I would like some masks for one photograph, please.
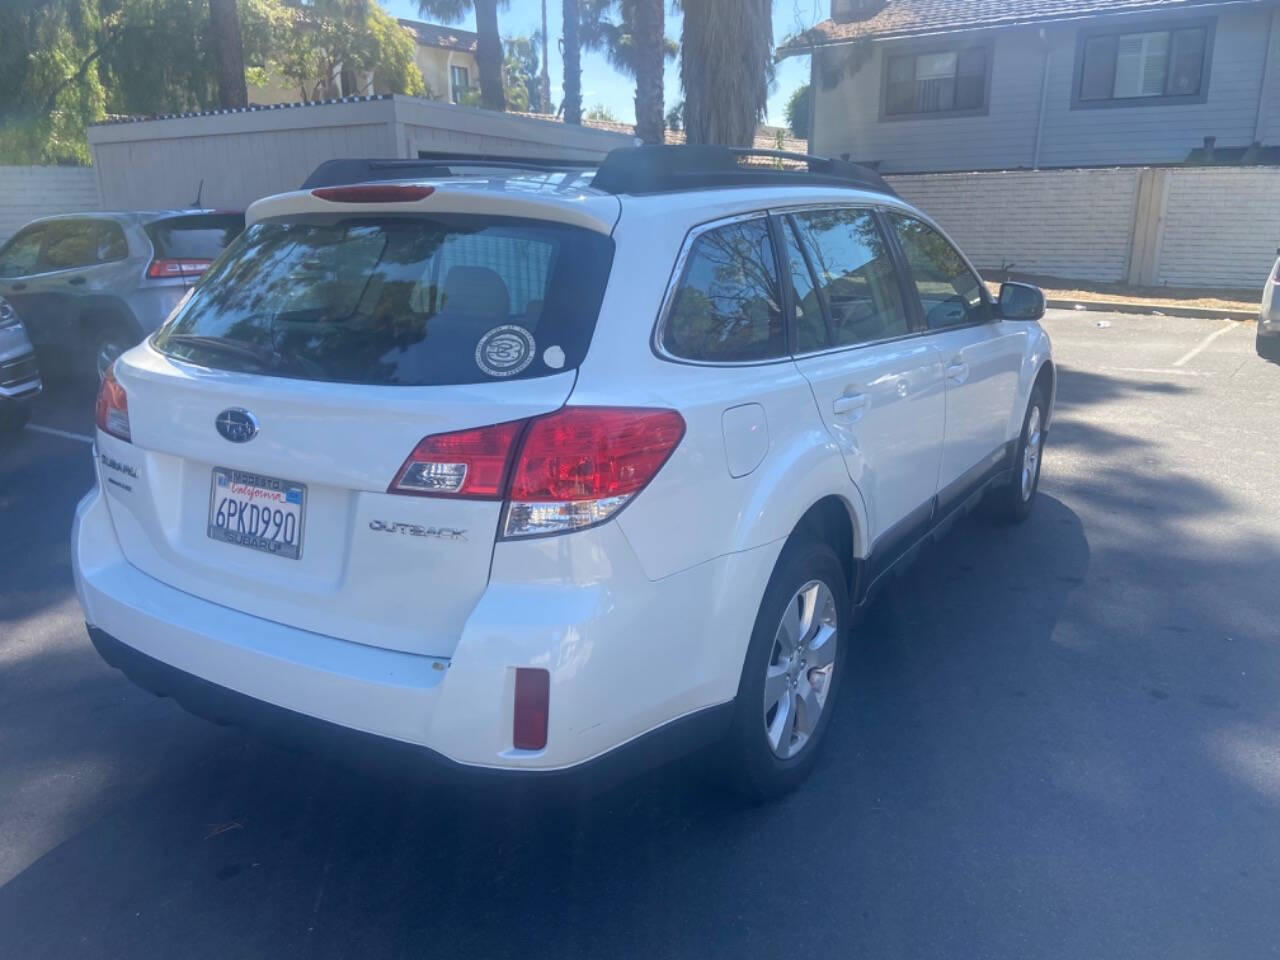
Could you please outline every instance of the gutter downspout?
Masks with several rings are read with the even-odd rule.
[[[1048,96],[1048,85],[1051,57],[1051,49],[1045,28],[1041,27],[1039,31],[1040,39],[1044,49],[1044,55],[1040,99],[1033,150],[1032,169],[1039,169],[1043,128]]]

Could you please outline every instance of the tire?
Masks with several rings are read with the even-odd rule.
[[[89,344],[87,373],[91,371],[99,383],[110,365],[122,353],[139,342],[139,338],[128,332],[118,323],[108,323],[92,329],[92,334]]]
[[[1012,474],[1009,484],[993,489],[987,498],[988,516],[996,522],[1008,524],[1021,523],[1030,515],[1038,489],[1045,436],[1043,426],[1047,409],[1047,396],[1043,385],[1038,383],[1033,389],[1014,456]],[[1028,458],[1028,452],[1034,443],[1034,453]]]
[[[1264,337],[1259,333],[1255,339],[1255,345],[1258,356],[1266,360],[1274,362],[1280,362],[1280,335],[1275,335]]]
[[[737,792],[756,802],[777,798],[797,788],[812,771],[830,723],[844,671],[847,650],[846,633],[851,614],[844,570],[831,547],[818,541],[796,541],[785,546],[761,602],[744,663],[730,731],[721,747],[720,766]],[[804,641],[800,652],[792,657],[782,641],[798,632]],[[773,704],[766,704],[766,681]]]

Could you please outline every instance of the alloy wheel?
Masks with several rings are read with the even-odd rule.
[[[785,608],[777,630],[764,684],[763,722],[767,739],[774,754],[781,759],[789,759],[798,755],[815,733],[827,700],[835,666],[838,637],[838,615],[832,590],[823,581],[811,580],[797,590]]]

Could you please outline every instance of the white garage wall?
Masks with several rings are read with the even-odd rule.
[[[936,219],[980,269],[996,269],[1011,262],[1016,272],[1109,282],[1126,280],[1140,173],[1135,168],[1117,169],[1005,172],[890,176],[886,178],[903,197]]]
[[[1261,287],[1275,258],[1280,239],[1280,170],[1273,168],[1201,168],[1171,170],[1156,278],[1159,284],[1180,286],[1204,284],[1211,280],[1214,286]]]
[[[1181,287],[1261,288],[1280,244],[1280,169],[1269,167],[1120,168],[898,175],[886,178],[903,197],[934,217],[982,270],[995,270],[1010,262],[1016,272],[1069,279]],[[1139,210],[1139,190],[1144,186],[1153,199]]]
[[[95,170],[89,167],[25,166],[0,166],[0,243],[4,242],[28,222],[42,216],[102,209]]]

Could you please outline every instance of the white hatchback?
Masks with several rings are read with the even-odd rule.
[[[742,152],[713,147],[617,150],[595,170],[516,163],[336,161],[319,169],[303,190],[255,202],[246,228],[155,336],[123,355],[103,384],[97,406],[97,485],[78,506],[72,541],[76,584],[93,641],[105,659],[143,685],[211,718],[406,747],[414,756],[527,775],[639,762],[713,744],[730,778],[753,796],[778,795],[811,770],[840,689],[853,616],[879,582],[929,535],[980,500],[1005,521],[1026,518],[1035,495],[1056,382],[1038,289],[1007,283],[993,300],[976,272],[934,223],[861,167],[809,158],[807,172],[743,164]]]

